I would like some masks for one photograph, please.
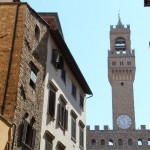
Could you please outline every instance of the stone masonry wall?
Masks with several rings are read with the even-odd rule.
[[[90,126],[87,126],[87,150],[104,150],[109,149],[118,150],[116,149],[122,150],[120,149],[127,150],[145,150],[149,150],[150,148],[150,130],[146,129],[147,128],[143,125],[142,125],[140,130],[124,131],[126,130],[122,131],[109,130],[107,125],[104,128],[104,130],[100,130],[99,127],[100,126],[95,126],[95,128],[94,130],[90,130]],[[122,139],[123,143],[122,145],[119,145],[118,142],[119,139]],[[132,139],[132,145],[128,145],[128,140],[131,139]],[[138,140],[140,140],[142,141],[142,145],[138,145]],[[104,140],[105,140],[105,145],[102,145],[101,141]],[[109,141],[112,141],[111,145],[110,143],[109,145]],[[95,140],[95,142],[92,142],[92,140]]]
[[[20,72],[18,85],[17,100],[17,106],[15,112],[15,116],[14,121],[17,127],[16,128],[16,133],[14,146],[14,150],[18,150],[20,148],[26,149],[22,144],[21,142],[22,130],[21,126],[24,120],[24,117],[27,112],[28,114],[28,118],[29,122],[33,117],[35,120],[35,122],[33,126],[36,130],[35,146],[34,150],[38,150],[40,145],[41,120],[42,114],[43,103],[44,89],[44,82],[46,62],[47,48],[47,42],[48,32],[47,27],[43,21],[39,17],[32,9],[26,5],[25,20],[24,26],[23,43],[22,56],[21,54]],[[37,77],[36,87],[34,90],[30,85],[30,78],[31,68],[30,64],[32,63],[35,65],[38,70]],[[39,30],[39,34],[37,36],[36,33],[36,28],[40,29]],[[25,95],[25,98],[22,94],[23,91]]]

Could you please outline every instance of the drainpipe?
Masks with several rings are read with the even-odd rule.
[[[19,7],[19,3],[17,3],[16,9],[16,13],[14,26],[13,30],[14,28],[13,33],[12,42],[11,47],[10,54],[8,67],[6,76],[6,80],[4,88],[5,91],[4,92],[2,104],[1,114],[3,115],[4,113],[5,104],[7,91],[8,85],[9,77],[11,66],[12,60],[12,56],[14,48],[15,37],[16,33],[17,22],[18,16]]]

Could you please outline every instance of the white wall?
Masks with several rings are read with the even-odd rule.
[[[66,150],[78,150],[79,148],[79,120],[81,120],[86,126],[86,116],[85,111],[86,113],[86,108],[84,105],[84,112],[80,107],[80,94],[81,92],[84,97],[86,93],[84,93],[69,69],[65,64],[66,76],[66,85],[64,82],[61,78],[61,70],[56,70],[52,64],[51,65],[52,47],[57,48],[50,36],[49,38],[47,47],[48,47],[47,63],[46,66],[47,66],[46,71],[45,86],[44,103],[43,108],[42,125],[41,138],[41,142],[40,149],[43,150],[45,149],[45,143],[44,134],[47,129],[54,137],[55,137],[53,141],[53,150],[57,149],[56,148],[57,142],[59,141],[65,145],[66,146]],[[67,107],[68,113],[68,130],[64,132],[62,130],[58,125],[57,122],[57,106],[59,103],[59,99],[61,94],[62,94],[67,102],[66,109]],[[49,87],[48,85],[51,80],[58,89],[56,93],[56,104],[55,115],[54,120],[52,120],[47,112],[48,106],[48,101]],[[71,110],[75,110],[74,111],[77,115],[78,116],[76,122],[77,122],[76,135],[76,143],[71,140],[71,118],[70,114]],[[75,100],[71,93],[72,85],[72,80],[77,88],[77,95]],[[86,149],[86,137],[84,137],[84,145],[84,149]],[[84,136],[86,135],[86,127],[85,125],[84,132]]]

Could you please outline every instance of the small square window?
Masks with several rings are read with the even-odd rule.
[[[121,82],[121,86],[125,85],[124,84],[124,82]]]

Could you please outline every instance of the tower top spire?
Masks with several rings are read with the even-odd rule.
[[[118,25],[117,23],[116,28],[124,28],[124,26],[121,21],[120,12],[119,10],[118,17]]]

